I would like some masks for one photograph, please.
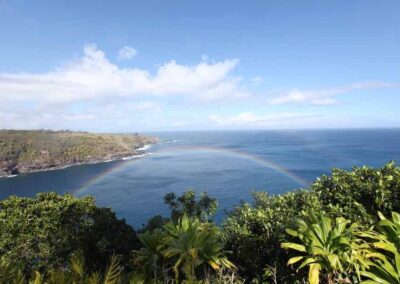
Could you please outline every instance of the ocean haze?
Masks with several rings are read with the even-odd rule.
[[[153,133],[163,141],[147,149],[149,155],[129,160],[71,167],[62,170],[25,174],[16,177],[0,180],[0,199],[14,194],[20,196],[32,196],[41,191],[53,191],[61,193],[71,193],[78,196],[94,195],[99,205],[113,208],[119,217],[123,217],[137,229],[152,216],[160,213],[167,216],[169,210],[163,203],[162,199],[165,194],[172,191],[178,194],[190,189],[200,192],[205,191],[218,199],[220,207],[215,220],[220,220],[224,213],[242,200],[251,201],[251,191],[264,190],[272,194],[277,194],[300,188],[305,188],[320,175],[329,173],[333,167],[349,169],[354,166],[369,166],[380,167],[391,160],[400,161],[400,129],[362,129],[358,130],[307,130],[261,131],[229,131],[171,132]]]

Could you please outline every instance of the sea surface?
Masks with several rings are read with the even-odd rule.
[[[275,131],[227,131],[150,133],[162,139],[160,143],[146,148],[147,155],[134,159],[87,165],[74,166],[61,170],[24,174],[12,178],[0,179],[0,198],[5,198],[11,195],[32,196],[41,191],[54,191],[60,193],[71,193],[77,196],[94,195],[98,205],[112,207],[118,215],[136,228],[140,228],[149,218],[157,214],[167,215],[169,210],[162,200],[164,195],[169,192],[181,193],[189,189],[199,192],[204,191],[217,198],[219,203],[219,210],[215,218],[217,221],[242,200],[251,201],[251,191],[266,191],[272,194],[279,194],[299,188],[305,188],[320,175],[327,174],[335,167],[349,169],[353,166],[366,165],[380,167],[391,160],[400,161],[400,129],[372,130],[297,130]]]

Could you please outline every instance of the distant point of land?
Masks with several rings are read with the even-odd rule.
[[[0,177],[4,177],[17,174],[63,168],[67,166],[100,162],[104,161],[121,159],[127,157],[143,154],[140,148],[148,144],[152,144],[157,142],[157,138],[133,134],[100,134],[85,132],[74,132],[67,130],[58,131],[44,130],[0,130]]]

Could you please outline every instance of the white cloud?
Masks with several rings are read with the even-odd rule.
[[[263,78],[261,76],[258,76],[251,78],[251,80],[250,80],[253,86],[255,86],[261,84],[263,82]]]
[[[128,46],[124,46],[123,48],[119,50],[118,54],[118,58],[122,60],[127,60],[131,59],[137,55],[137,50],[133,48]]]
[[[399,88],[400,86],[396,84],[381,82],[363,82],[359,83],[355,83],[350,85],[320,90],[314,90],[302,91],[298,89],[294,89],[290,91],[285,95],[276,97],[268,101],[271,104],[305,104],[309,105],[320,106],[335,105],[341,103],[334,97],[340,94],[347,93],[355,90],[370,89]]]
[[[262,77],[257,77],[247,80],[232,74],[239,63],[239,59],[229,59],[221,61],[209,60],[205,55],[197,64],[189,65],[180,64],[173,60],[163,63],[153,71],[135,67],[121,67],[107,59],[105,53],[93,45],[87,45],[80,58],[46,72],[30,73],[0,73],[0,128],[50,128],[55,129],[64,128],[109,131],[135,131],[139,128],[149,130],[160,128],[170,129],[180,127],[208,128],[210,120],[221,127],[285,127],[311,125],[321,124],[318,115],[288,112],[280,113],[258,114],[250,112],[224,116],[213,114],[207,122],[203,115],[203,107],[221,107],[225,111],[230,111],[232,106],[245,103],[247,107],[265,104],[265,99],[250,92],[245,86],[262,82]],[[341,103],[336,96],[353,90],[390,88],[400,86],[379,82],[367,82],[320,90],[303,90],[295,89],[283,95],[272,98],[267,102],[274,104],[330,105]],[[242,100],[251,96],[252,100]]]
[[[136,98],[162,96],[183,96],[187,98],[200,100],[229,99],[247,95],[239,84],[240,80],[230,74],[238,63],[238,59],[234,59],[211,63],[201,62],[193,66],[181,65],[172,60],[160,66],[154,74],[146,70],[135,68],[121,68],[109,61],[105,56],[104,52],[91,45],[84,47],[84,55],[81,59],[49,72],[33,74],[29,73],[0,73],[0,97],[3,102],[30,102],[40,104],[62,104],[110,98]]]
[[[30,129],[45,128],[54,129],[67,128],[71,125],[79,124],[79,123],[91,121],[91,122],[96,120],[100,117],[95,114],[80,114],[72,113],[68,111],[63,112],[49,111],[44,112],[26,111],[11,110],[7,112],[0,112],[0,129]]]
[[[214,114],[209,117],[211,121],[212,121],[223,127],[274,127],[285,126],[287,122],[290,122],[296,120],[301,120],[318,117],[319,115],[314,114],[294,113],[277,113],[258,115],[251,112],[245,112],[237,115],[231,116],[223,116]]]

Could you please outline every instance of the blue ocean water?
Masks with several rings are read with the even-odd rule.
[[[219,200],[219,209],[215,220],[220,220],[224,215],[224,211],[230,209],[242,200],[251,201],[251,191],[262,190],[275,194],[306,187],[320,175],[329,173],[333,167],[337,167],[349,169],[353,166],[367,165],[379,167],[391,160],[400,161],[400,129],[372,130],[297,130],[275,131],[228,131],[151,133],[161,139],[161,143],[148,148],[149,155],[136,159],[70,167],[62,170],[25,174],[12,178],[0,179],[0,198],[5,198],[10,195],[33,196],[38,192],[44,191],[67,192],[78,196],[95,195],[98,205],[114,208],[120,218],[124,218],[137,229],[155,214],[168,214],[168,209],[163,203],[162,199],[165,194],[172,191],[178,194],[190,188],[198,192],[205,191]]]

